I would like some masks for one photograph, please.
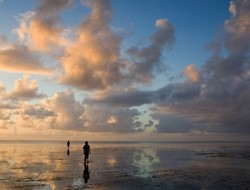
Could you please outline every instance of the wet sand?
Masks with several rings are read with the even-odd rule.
[[[0,163],[1,167],[0,172],[0,189],[37,190],[86,189],[103,189],[107,190],[124,189],[168,189],[172,190],[183,189],[250,189],[250,146],[246,143],[117,143],[90,143],[92,151],[89,163],[84,165],[82,151],[82,144],[78,143],[72,143],[68,152],[66,143],[49,143],[19,142],[17,143],[0,143]],[[90,174],[86,184],[85,178],[86,168]]]

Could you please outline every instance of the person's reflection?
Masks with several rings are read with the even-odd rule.
[[[68,147],[67,152],[68,157],[70,155],[70,151]]]
[[[90,177],[90,172],[89,168],[88,163],[85,162],[84,164],[83,177],[84,180],[86,184],[87,183]]]

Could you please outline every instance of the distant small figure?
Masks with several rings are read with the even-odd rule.
[[[90,172],[88,164],[85,162],[84,164],[83,177],[84,180],[86,184],[87,183],[90,177]]]
[[[91,155],[90,145],[89,147],[88,141],[85,141],[85,145],[83,147],[84,158],[84,162],[88,161],[89,155],[90,153]]]
[[[70,141],[67,141],[67,146],[69,149],[70,145]]]

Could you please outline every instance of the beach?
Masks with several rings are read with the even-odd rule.
[[[52,190],[95,189],[112,190],[119,189],[168,189],[172,190],[183,189],[245,189],[250,189],[250,144],[245,142],[93,142],[89,141],[91,148],[91,155],[88,163],[84,163],[82,150],[83,142],[72,142],[68,150],[66,142],[18,141],[0,141],[0,163],[1,167],[0,172],[0,189],[35,190]]]

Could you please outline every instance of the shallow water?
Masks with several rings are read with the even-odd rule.
[[[0,144],[0,189],[41,190],[72,189],[164,189],[167,187],[170,189],[183,189],[178,186],[172,186],[173,182],[171,176],[175,179],[181,177],[180,171],[190,171],[190,168],[198,168],[201,172],[208,168],[214,171],[221,171],[226,170],[250,172],[250,145],[247,143],[201,143],[196,142],[190,143],[184,142],[162,143],[110,142],[90,142],[91,149],[90,162],[85,165],[83,161],[82,148],[82,142],[72,142],[69,150],[67,150],[66,142],[55,142],[9,141],[1,141]],[[83,177],[84,170],[88,170],[90,174],[87,182]],[[190,187],[192,189],[202,189],[198,185]],[[185,174],[185,180],[189,173]],[[179,171],[178,175],[175,171]],[[246,178],[247,182],[250,179]]]

